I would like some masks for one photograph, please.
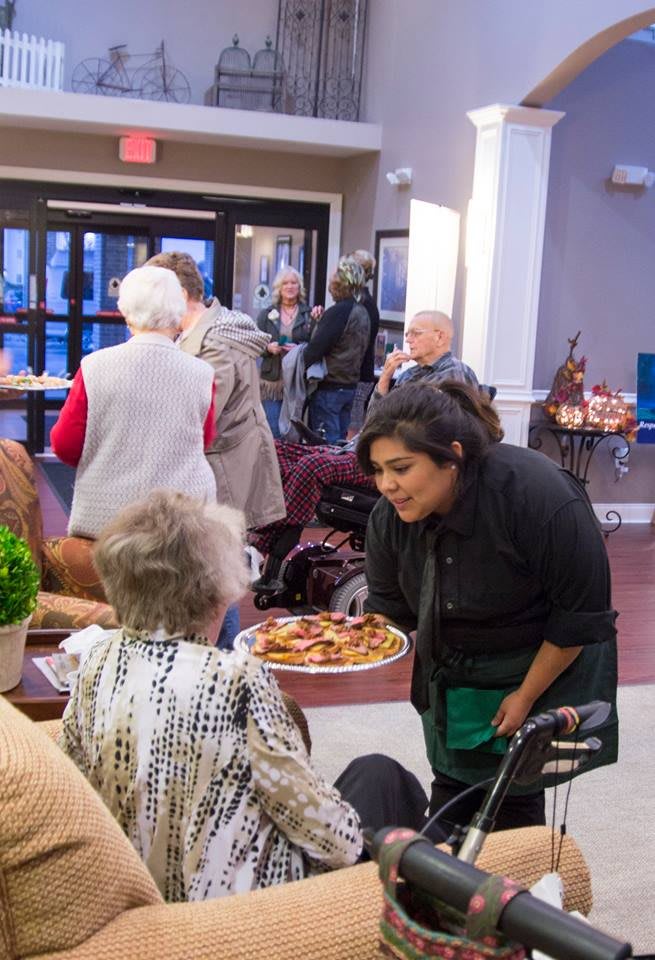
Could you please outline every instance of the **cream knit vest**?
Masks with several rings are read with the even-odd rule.
[[[216,496],[214,475],[203,453],[203,427],[211,399],[213,371],[209,364],[181,352],[171,341],[159,334],[150,333],[137,336],[123,344],[100,350],[84,358],[81,365],[88,402],[88,413],[83,451],[77,470],[68,534],[95,538],[103,527],[120,509],[157,488],[171,488],[202,499],[213,500]]]

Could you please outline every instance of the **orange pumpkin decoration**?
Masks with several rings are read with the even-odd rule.
[[[557,409],[555,417],[557,423],[560,427],[568,429],[578,429],[584,426],[585,420],[585,409],[582,404],[568,403],[563,403]]]
[[[588,405],[587,426],[607,432],[620,432],[623,428],[629,413],[628,406],[618,391],[616,394],[599,393],[591,398]]]

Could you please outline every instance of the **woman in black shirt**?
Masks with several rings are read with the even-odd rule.
[[[391,392],[367,420],[357,450],[363,471],[374,476],[382,497],[372,512],[367,533],[368,610],[382,613],[405,628],[417,631],[411,699],[422,719],[428,755],[434,774],[431,812],[467,786],[493,776],[508,740],[529,715],[566,704],[579,704],[597,698],[612,702],[612,713],[600,735],[604,745],[595,765],[614,762],[617,754],[615,611],[611,607],[609,566],[601,533],[585,491],[573,476],[540,453],[498,442],[503,434],[494,408],[472,388],[450,380],[437,387],[422,383]],[[501,828],[545,822],[543,784],[536,794],[517,787],[503,805],[497,826]],[[480,796],[469,798],[469,810],[477,810]]]

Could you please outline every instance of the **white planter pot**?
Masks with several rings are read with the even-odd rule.
[[[0,692],[4,692],[12,689],[19,684],[21,679],[27,631],[32,616],[28,616],[22,623],[0,627]]]

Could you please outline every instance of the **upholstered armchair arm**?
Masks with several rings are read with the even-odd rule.
[[[30,627],[34,629],[53,629],[74,631],[95,624],[107,629],[116,628],[118,624],[112,607],[105,603],[76,597],[42,591],[37,595],[37,607],[32,616]]]
[[[92,555],[94,540],[78,537],[46,538],[42,544],[42,590],[54,593],[106,603],[106,599],[101,581],[93,563]]]
[[[381,908],[381,889],[375,864],[368,863],[306,880],[251,893],[202,903],[146,906],[127,911],[75,950],[40,956],[38,960],[111,960],[118,956],[129,960],[157,960],[164,955],[168,960],[193,960],[219,956],[223,960],[248,960],[265,956],[271,960],[325,960],[379,960],[377,941],[379,915]],[[478,865],[489,872],[507,874],[527,886],[550,869],[551,830],[538,827],[496,834],[489,838]],[[587,913],[591,905],[590,877],[584,860],[573,839],[565,836],[560,866],[566,892],[566,907]]]
[[[57,742],[62,729],[62,722],[61,718],[43,721],[38,722],[39,729],[43,731],[49,738],[55,742]]]

